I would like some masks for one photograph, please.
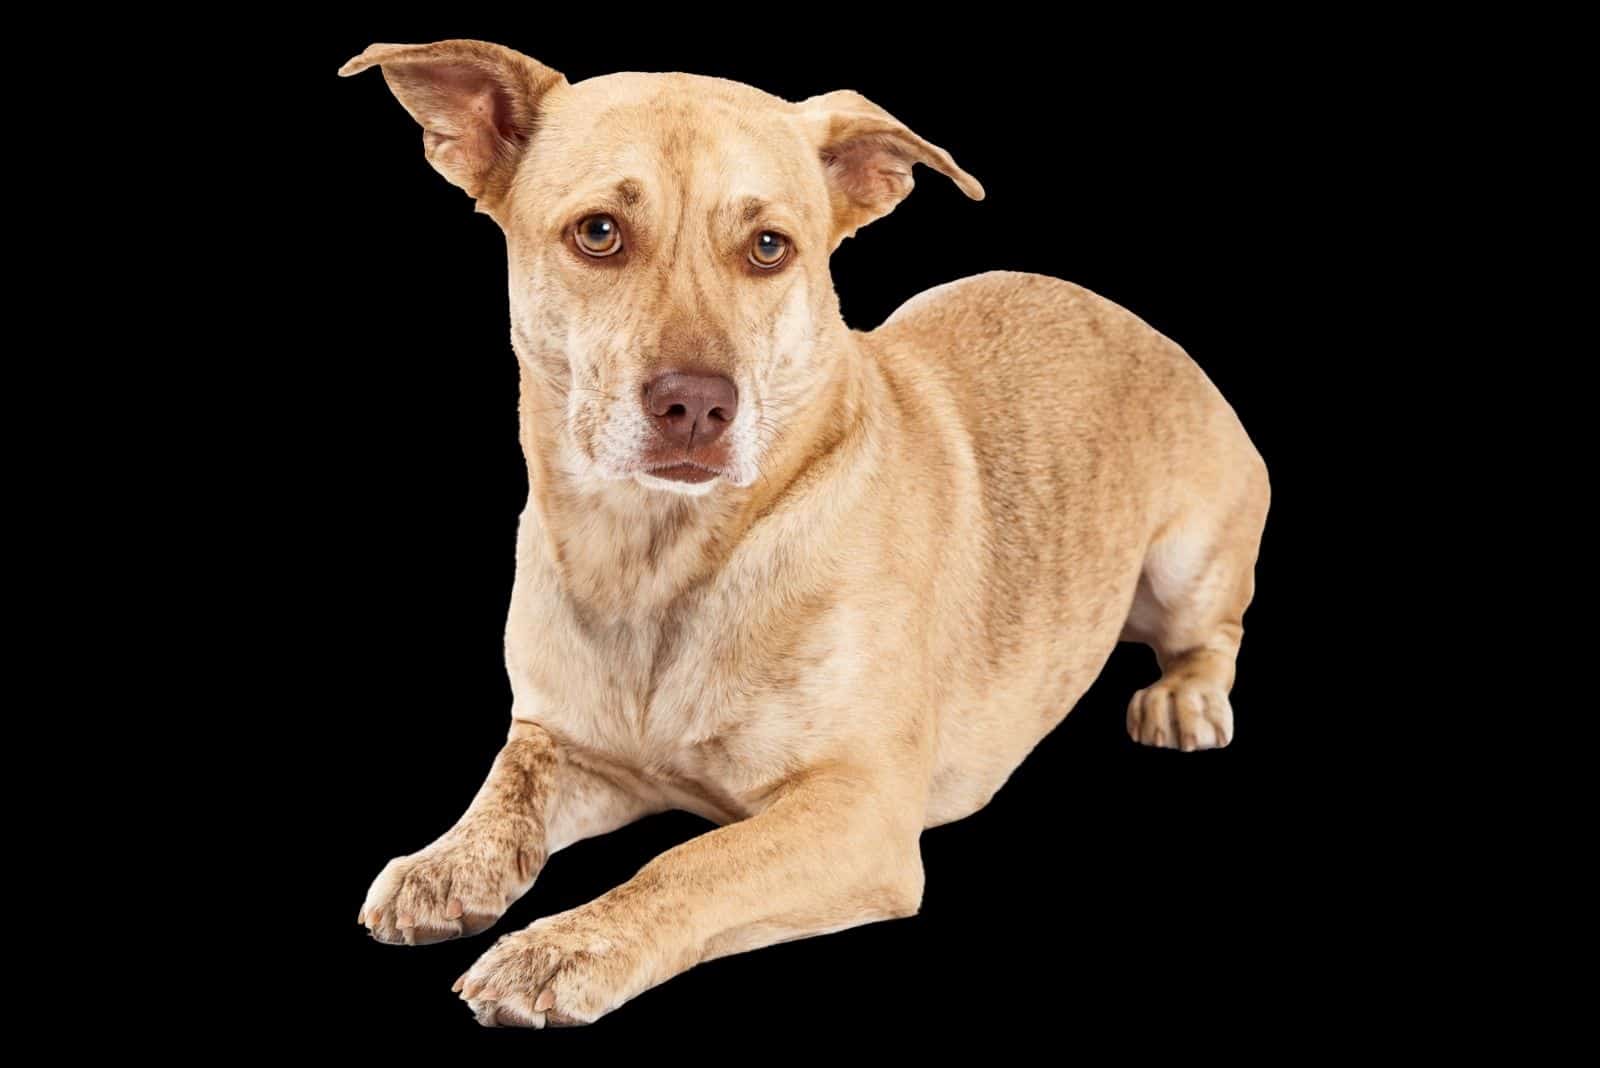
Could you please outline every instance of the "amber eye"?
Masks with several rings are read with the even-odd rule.
[[[752,244],[749,257],[752,263],[761,268],[770,270],[780,265],[787,257],[790,247],[787,239],[781,235],[771,231],[762,231],[755,239]]]
[[[577,224],[575,235],[576,242],[581,251],[593,257],[603,257],[613,255],[621,249],[620,229],[612,216],[600,214],[586,217]]]

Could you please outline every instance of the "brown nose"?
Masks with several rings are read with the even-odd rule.
[[[647,411],[667,441],[685,448],[708,445],[718,439],[733,420],[737,411],[737,396],[734,384],[726,377],[669,372],[654,379],[646,388],[645,401]]]

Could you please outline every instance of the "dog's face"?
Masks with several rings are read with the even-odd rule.
[[[580,485],[631,479],[650,489],[696,494],[756,481],[767,448],[828,377],[826,334],[839,320],[827,259],[842,239],[892,209],[911,189],[911,164],[923,162],[952,177],[970,197],[982,198],[981,186],[943,153],[857,94],[841,91],[793,104],[735,82],[681,74],[616,74],[571,85],[559,74],[519,53],[482,42],[453,41],[421,46],[375,45],[340,70],[347,75],[378,64],[400,102],[422,124],[428,160],[502,226],[508,242],[513,337],[520,357],[556,400],[541,416],[558,421],[559,466]]]

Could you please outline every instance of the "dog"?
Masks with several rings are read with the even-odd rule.
[[[973,276],[917,294],[870,333],[844,325],[828,268],[832,250],[910,193],[917,163],[945,176],[976,201],[985,190],[946,153],[852,90],[788,102],[737,82],[678,73],[618,73],[573,84],[544,64],[494,43],[455,40],[419,45],[375,44],[341,67],[344,76],[378,66],[397,100],[422,127],[426,159],[505,232],[512,339],[520,370],[520,439],[529,472],[505,642],[513,699],[508,737],[466,813],[437,841],[382,868],[358,917],[381,943],[421,944],[485,931],[529,888],[552,853],[660,810],[687,809],[718,826],[660,855],[611,892],[499,939],[454,985],[483,1025],[586,1024],[701,961],[918,912],[923,891],[920,832],[977,812],[1089,687],[1119,640],[1151,645],[1162,674],[1129,702],[1126,728],[1138,743],[1189,751],[1227,746],[1235,729],[1229,696],[1270,495],[1266,467],[1229,404],[1181,348],[1123,308],[1063,280],[1009,271]]]

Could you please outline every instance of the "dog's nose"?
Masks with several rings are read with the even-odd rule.
[[[727,377],[682,373],[668,373],[655,378],[645,389],[645,403],[648,414],[668,441],[685,448],[707,445],[718,439],[733,420],[737,411],[737,394],[734,384]]]

